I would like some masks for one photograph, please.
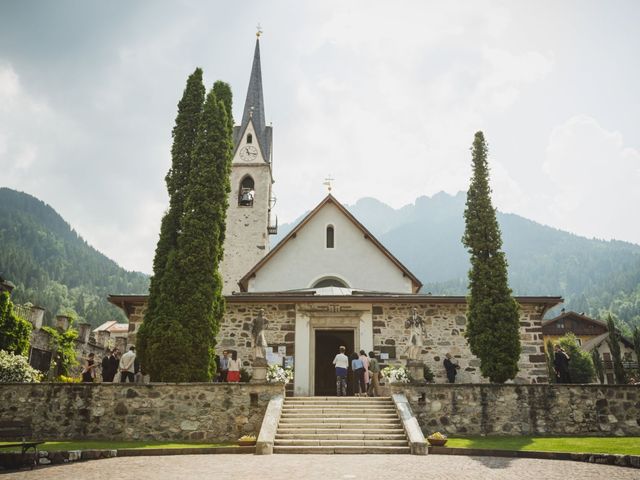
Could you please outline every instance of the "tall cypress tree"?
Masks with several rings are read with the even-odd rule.
[[[618,384],[626,384],[626,373],[623,366],[620,345],[620,335],[616,328],[611,314],[609,314],[607,320],[607,327],[609,332],[609,336],[607,340],[613,362],[615,381]]]
[[[162,368],[162,359],[149,354],[148,344],[157,342],[157,337],[167,335],[167,322],[158,309],[163,294],[171,296],[170,292],[162,293],[161,286],[169,256],[177,247],[181,221],[184,214],[184,206],[191,170],[191,161],[201,120],[205,91],[202,79],[202,70],[198,67],[188,78],[182,98],[178,104],[178,112],[172,133],[173,143],[171,151],[172,165],[165,178],[170,201],[168,209],[161,221],[160,235],[155,254],[153,265],[154,274],[150,281],[149,301],[143,324],[138,335],[138,354],[145,368],[155,379],[157,368]]]
[[[487,156],[488,151],[483,133],[480,131],[475,134],[472,150],[472,179],[467,195],[465,214],[465,232],[462,240],[470,255],[469,288],[466,337],[472,353],[480,359],[480,368],[482,375],[489,378],[491,382],[502,383],[515,377],[518,371],[518,362],[521,351],[519,327],[519,306],[511,294],[507,277],[507,262],[502,247],[501,235],[494,208],[492,207]]]
[[[214,354],[215,340],[224,311],[224,299],[222,295],[222,279],[218,271],[218,265],[222,258],[224,233],[230,183],[229,179],[233,146],[231,125],[224,101],[218,100],[213,89],[207,96],[192,158],[189,183],[185,198],[185,212],[181,222],[181,231],[176,249],[170,252],[161,286],[162,294],[158,306],[169,334],[162,337],[155,343],[147,346],[154,358],[163,357],[160,364],[152,367],[151,374],[153,380],[186,382],[210,380],[215,371]]]

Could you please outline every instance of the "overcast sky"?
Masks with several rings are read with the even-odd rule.
[[[640,2],[632,1],[351,1],[63,1],[0,0],[0,185],[28,192],[50,204],[91,244],[126,268],[150,272],[162,214],[168,203],[164,178],[170,164],[171,130],[187,76],[198,66],[203,67],[208,87],[218,78],[230,83],[235,94],[234,115],[239,122],[249,77],[257,23],[262,24],[261,55],[267,122],[273,122],[276,210],[280,223],[291,221],[325,197],[323,178],[333,175],[335,196],[345,204],[369,195],[397,208],[423,195],[466,190],[470,175],[470,148],[475,130],[483,130],[489,143],[494,203],[499,209],[582,235],[640,242]]]

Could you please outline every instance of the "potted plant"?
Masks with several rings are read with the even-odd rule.
[[[446,435],[444,435],[439,432],[435,432],[428,436],[427,439],[430,445],[435,446],[444,446],[446,443],[448,439]]]
[[[257,441],[257,437],[254,435],[244,435],[238,439],[237,444],[240,446],[255,446]]]

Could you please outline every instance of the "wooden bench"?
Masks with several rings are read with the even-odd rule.
[[[32,437],[32,431],[31,426],[19,421],[10,421],[2,420],[0,423],[0,439],[7,440],[15,440],[15,443],[0,444],[0,449],[21,447],[21,465],[28,465],[32,468],[37,465],[38,459],[38,445],[45,442],[39,441],[26,440]]]

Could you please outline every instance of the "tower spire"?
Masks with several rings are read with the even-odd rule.
[[[268,155],[266,140],[265,129],[266,125],[265,120],[264,103],[261,71],[259,33],[256,40],[253,62],[248,89],[244,107],[242,121],[240,130],[244,131],[250,120],[252,121],[261,145],[265,152],[265,156]],[[257,31],[261,34],[261,29]]]

